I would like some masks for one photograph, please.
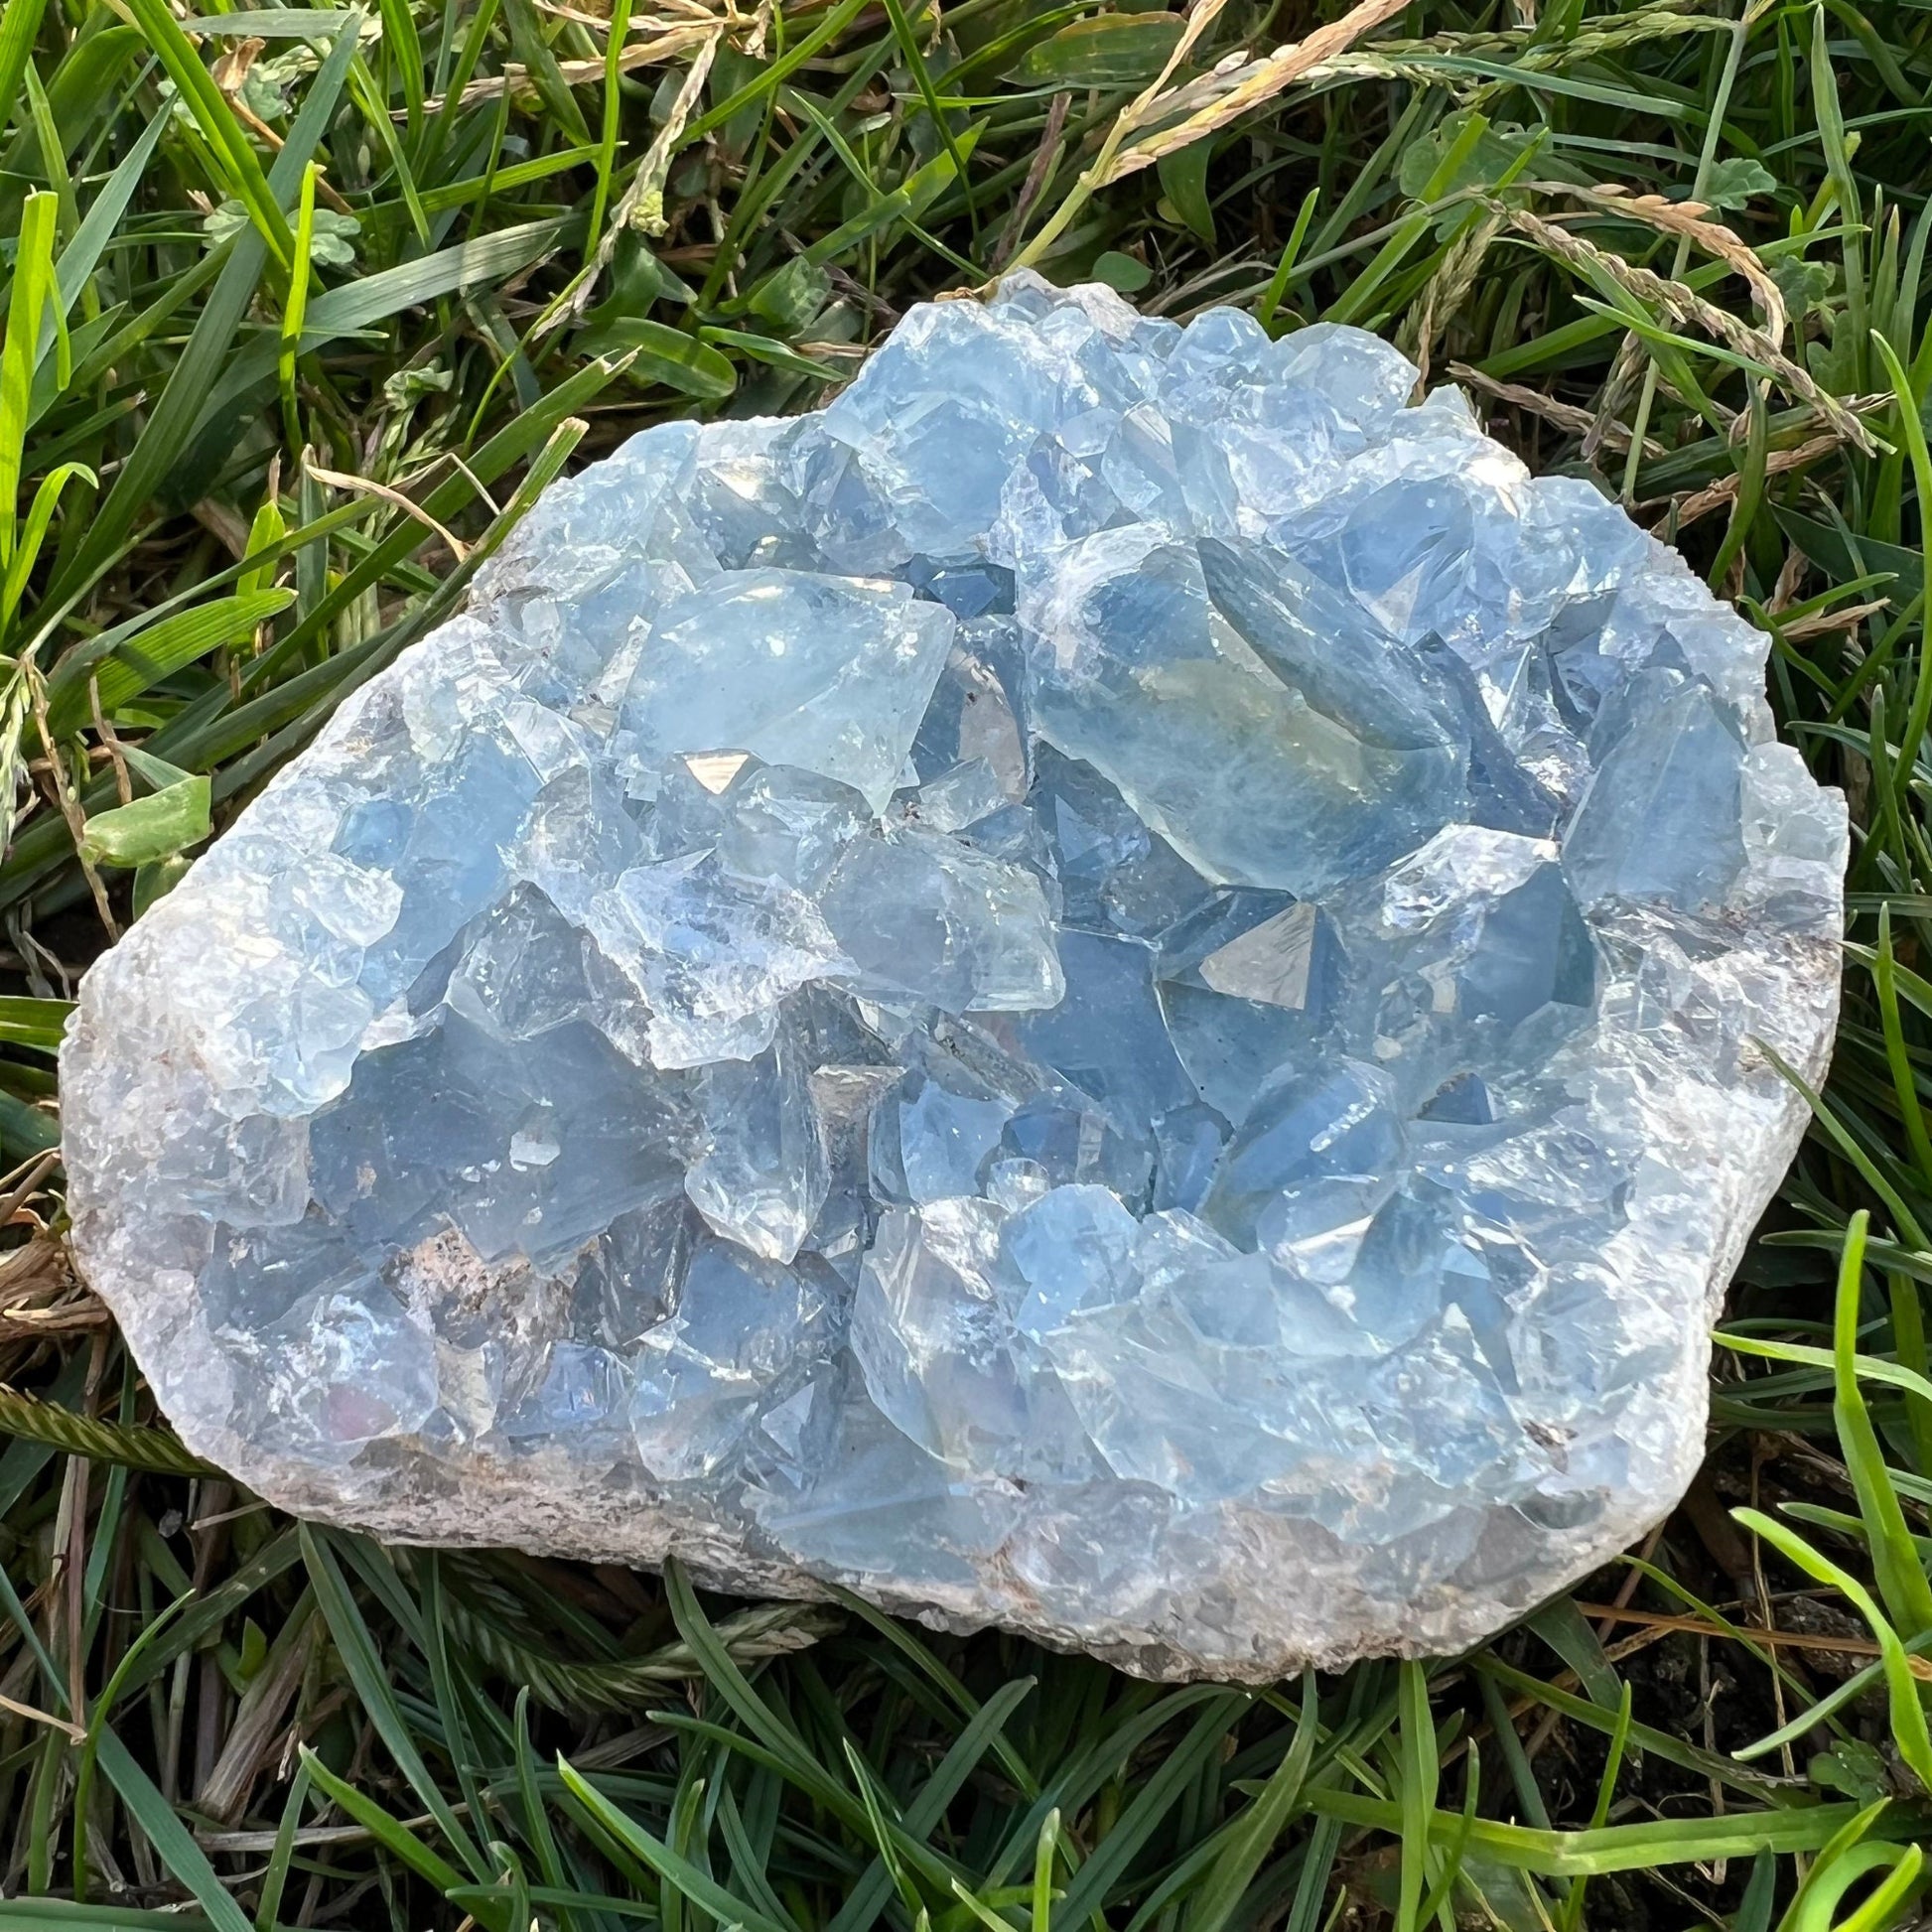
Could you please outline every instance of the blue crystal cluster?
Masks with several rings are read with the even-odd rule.
[[[1816,1071],[1832,1030],[1844,813],[1768,732],[1760,637],[1584,480],[1534,479],[1385,343],[1328,326],[1275,340],[1230,310],[1179,326],[1021,276],[991,301],[917,309],[829,407],[800,419],[661,424],[545,496],[459,617],[368,685],[88,980],[64,1064],[76,1245],[185,1437],[281,1502],[420,1541],[499,1540],[649,1563],[675,1550],[713,1582],[799,1592],[833,1581],[951,1623],[1000,1621],[1156,1671],[1268,1676],[1299,1660],[1464,1643],[1590,1565],[1665,1509],[1695,1463],[1711,1304],[1801,1121],[1759,1042]]]

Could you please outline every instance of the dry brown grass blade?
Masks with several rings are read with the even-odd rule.
[[[676,150],[728,29],[721,24],[705,30],[669,113],[613,209],[593,253],[562,294],[549,305],[530,330],[531,341],[539,341],[567,321],[581,316],[587,309],[601,277],[615,255],[620,237],[630,227],[654,236],[664,233],[663,191]]]
[[[1404,11],[1408,0],[1360,0],[1345,15],[1265,57],[1236,66],[1224,63],[1212,72],[1159,104],[1185,117],[1162,126],[1120,152],[1101,186],[1121,179],[1224,127],[1243,114],[1271,100],[1326,61],[1349,50],[1366,35]]]
[[[662,196],[673,157],[701,92],[727,29],[722,25],[713,29],[694,51],[690,65],[666,118],[653,137],[633,183],[621,199],[609,228],[613,238],[627,223],[650,237],[662,236],[668,229]]]
[[[1867,619],[1892,609],[1891,599],[1878,599],[1802,619],[1780,627],[1783,638],[1788,642],[1801,642],[1814,638],[1852,630]]]
[[[288,1713],[319,1645],[321,1627],[310,1598],[277,1638],[262,1669],[248,1682],[218,1757],[197,1796],[197,1805],[210,1817],[225,1824],[234,1824],[241,1814],[250,1789],[282,1741]]]
[[[674,25],[692,22],[707,27],[716,23],[717,11],[702,0],[654,0],[656,14],[632,13],[629,24],[631,31],[661,32]],[[556,19],[575,21],[600,33],[608,33],[611,25],[611,14],[608,8],[602,11],[571,6],[563,0],[535,0],[537,11]],[[804,12],[805,8],[792,8],[793,13]],[[662,15],[673,15],[676,19],[665,19]]]
[[[1637,195],[1613,183],[1593,186],[1543,181],[1529,185],[1536,193],[1565,195],[1602,212],[1637,220],[1663,232],[1684,238],[1726,265],[1750,286],[1768,337],[1781,347],[1789,325],[1782,294],[1752,248],[1725,223],[1708,218],[1709,208],[1696,202],[1673,202],[1656,195]]]
[[[1576,1607],[1587,1617],[1638,1626],[1664,1634],[1685,1633],[1720,1641],[1736,1641],[1776,1648],[1808,1650],[1863,1658],[1876,1658],[1883,1654],[1878,1644],[1865,1638],[1740,1626],[1732,1628],[1695,1615],[1663,1613],[1579,1601]],[[1913,1677],[1932,1684],[1932,1659],[1913,1655],[1906,1660]]]
[[[89,1295],[52,1306],[36,1306],[25,1302],[0,1306],[0,1339],[15,1340],[23,1339],[40,1340],[58,1335],[109,1329],[113,1324],[112,1316],[103,1305]]]
[[[39,1214],[22,1212],[61,1166],[60,1150],[56,1147],[34,1157],[5,1177],[6,1193],[0,1197],[0,1227],[29,1224],[37,1230],[35,1238],[0,1257],[0,1300],[19,1289],[51,1282],[64,1289],[73,1282],[73,1274],[63,1243],[45,1234],[45,1219]]]
[[[87,1734],[83,1726],[8,1696],[0,1693],[0,1710],[67,1734],[75,1743],[83,1742]]]
[[[1036,264],[1095,193],[1221,129],[1248,111],[1271,100],[1323,62],[1346,49],[1402,11],[1408,0],[1361,0],[1342,17],[1256,61],[1239,51],[1224,58],[1207,74],[1169,91],[1169,81],[1223,9],[1226,0],[1200,0],[1190,11],[1183,32],[1157,77],[1118,114],[1092,164],[1083,171],[1051,216],[1017,258],[1018,267]]]
[[[618,66],[622,72],[673,63],[731,33],[743,33],[750,42],[759,26],[757,17],[740,15],[734,10],[724,19],[670,26],[650,38],[627,45],[619,56]],[[466,85],[459,104],[464,110],[508,91],[515,97],[536,101],[535,89],[521,66],[511,63],[498,74],[479,78]],[[561,60],[557,67],[567,84],[574,86],[602,84],[607,67],[602,59]],[[434,96],[424,102],[424,112],[440,112],[445,101]],[[406,119],[406,109],[393,109],[392,119]]]
[[[468,546],[435,517],[400,490],[384,483],[321,467],[312,460],[312,453],[305,449],[302,460],[303,472],[322,483],[338,489],[372,494],[391,504],[431,530],[445,543],[458,566],[468,558]]]
[[[1741,478],[1733,472],[1684,499],[1677,507],[1675,527],[1679,531],[1708,514],[1729,504],[1736,496],[1741,485]],[[1842,443],[1840,436],[1828,433],[1813,437],[1792,448],[1767,452],[1764,470],[1767,476],[1780,475],[1804,468],[1838,451]]]
[[[232,97],[239,93],[250,71],[266,46],[266,40],[257,36],[245,36],[229,44],[210,68],[210,75],[219,89]]]
[[[992,264],[996,272],[1003,268],[1008,257],[1019,243],[1035,205],[1045,188],[1058,156],[1071,97],[1070,92],[1062,91],[1054,94],[1048,108],[1045,124],[1018,199],[997,245]]]
[[[1458,382],[1496,400],[1533,414],[1572,434],[1586,436],[1596,426],[1597,418],[1591,411],[1556,398],[1524,385],[1498,380],[1463,362],[1450,363],[1448,373]],[[1600,440],[1613,448],[1626,449],[1629,443],[1629,429],[1621,422],[1610,422],[1603,428]],[[1645,438],[1645,454],[1654,459],[1666,455],[1665,446],[1653,438]]]
[[[1631,263],[1529,209],[1496,203],[1514,227],[1550,255],[1580,270],[1587,279],[1606,278],[1643,303],[1659,311],[1674,328],[1695,325],[1736,354],[1758,364],[1792,394],[1811,405],[1839,436],[1869,455],[1876,449],[1872,437],[1854,412],[1822,388],[1802,365],[1784,353],[1766,333],[1711,302],[1683,283]]]

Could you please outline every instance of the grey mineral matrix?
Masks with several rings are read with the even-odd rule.
[[[1266,1680],[1302,1663],[1463,1647],[1601,1562],[1669,1509],[1701,1454],[1710,1319],[1805,1115],[1764,1048],[1819,1076],[1835,1023],[1845,811],[1773,736],[1761,686],[1765,639],[1582,479],[1537,479],[1383,342],[1332,326],[1271,339],[1241,313],[1142,319],[1110,293],[1012,277],[994,300],[918,307],[829,407],[798,419],[660,424],[547,494],[454,620],[364,688],[87,979],[62,1063],[75,1248],[184,1439],[281,1506],[411,1542],[493,1542],[648,1566],[674,1552],[711,1585],[807,1596],[831,1582],[951,1628],[996,1623],[1158,1675]]]

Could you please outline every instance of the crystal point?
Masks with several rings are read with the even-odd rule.
[[[997,1622],[1157,1675],[1242,1677],[1470,1645],[1639,1535],[1675,1501],[1702,1450],[1708,1319],[1805,1121],[1772,1056],[1818,1077],[1835,1021],[1845,815],[1770,732],[1760,636],[1583,480],[1536,480],[1389,345],[1349,328],[1268,333],[1228,310],[1177,325],[1021,274],[989,302],[917,307],[827,408],[795,420],[661,424],[544,495],[453,620],[364,686],[86,980],[62,1066],[74,1247],[186,1441],[281,1505],[414,1542],[495,1542],[645,1565],[675,1554],[715,1587],[807,1595],[838,1586],[954,1628]]]

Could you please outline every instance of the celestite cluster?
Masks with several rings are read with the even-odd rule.
[[[643,1564],[675,1551],[706,1582],[796,1594],[833,1582],[948,1625],[998,1622],[1153,1673],[1266,1678],[1304,1660],[1462,1646],[1600,1561],[1664,1512],[1696,1466],[1714,1304],[1803,1123],[1765,1048],[1819,1074],[1835,1017],[1845,812],[1770,736],[1759,635],[1583,480],[1532,480],[1446,389],[1413,406],[1414,368],[1370,335],[1318,326],[1274,342],[1242,314],[1213,310],[1183,329],[1024,275],[992,301],[916,309],[834,403],[807,418],[657,426],[547,495],[459,617],[365,688],[88,978],[63,1061],[75,1247],[185,1439],[283,1505],[416,1542],[500,1542]]]

